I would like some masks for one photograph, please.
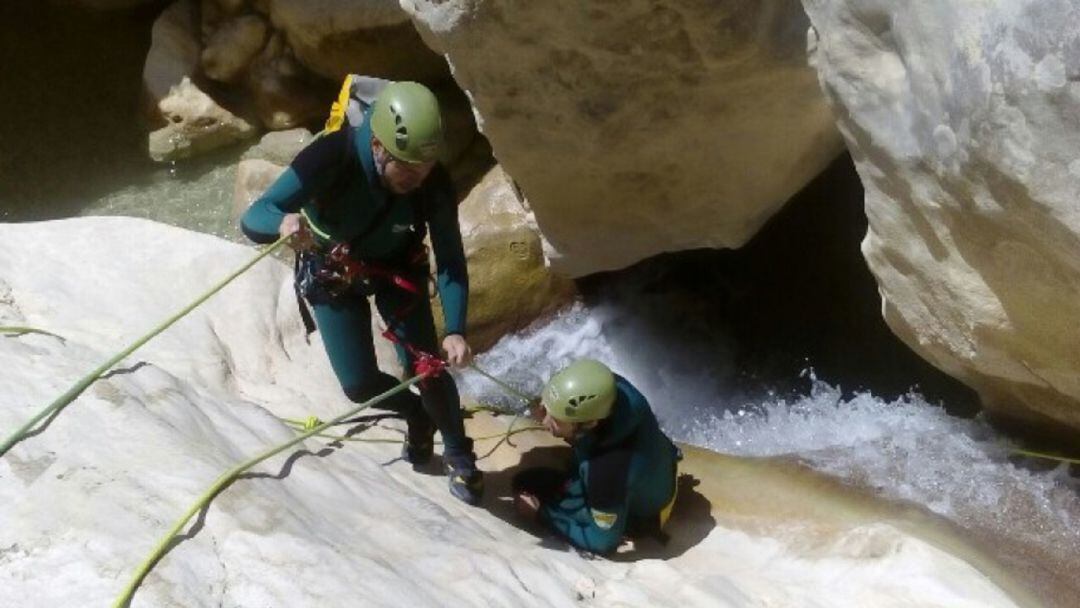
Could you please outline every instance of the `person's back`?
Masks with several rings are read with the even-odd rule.
[[[629,520],[645,520],[656,517],[672,498],[674,491],[677,450],[669,438],[660,429],[656,418],[644,396],[626,378],[616,375],[617,397],[611,414],[593,430],[585,434],[575,445],[575,459],[579,468],[579,475],[586,483],[590,497],[605,498],[612,504],[624,499]]]

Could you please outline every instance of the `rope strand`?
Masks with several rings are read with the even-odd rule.
[[[145,577],[166,552],[169,545],[191,518],[207,504],[239,475],[255,465],[323,431],[333,425],[402,391],[424,379],[427,375],[421,374],[411,378],[334,418],[300,434],[295,438],[268,450],[228,470],[217,479],[173,526],[154,548],[149,556],[140,564],[131,580],[114,603],[113,608],[123,608],[129,605],[135,591]]]
[[[7,438],[0,445],[0,457],[7,453],[15,444],[24,439],[29,432],[42,420],[55,413],[57,414],[73,401],[102,375],[122,360],[200,305],[263,258],[269,255],[285,243],[289,237],[287,236],[266,247],[252,259],[183,309],[167,319],[158,326],[82,378]]]

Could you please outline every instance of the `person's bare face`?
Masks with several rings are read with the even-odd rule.
[[[560,421],[550,415],[545,407],[545,414],[542,423],[553,435],[560,438],[569,440],[574,438],[578,430],[578,425],[574,423]]]
[[[415,190],[423,183],[434,167],[436,161],[430,161],[422,163],[409,163],[395,159],[378,140],[372,140],[373,153],[376,162],[381,169],[380,173],[384,186],[394,194],[406,194]]]

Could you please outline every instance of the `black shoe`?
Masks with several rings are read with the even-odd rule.
[[[433,441],[430,440],[425,443],[413,443],[406,439],[403,445],[401,454],[401,458],[412,465],[415,468],[425,465],[430,461],[433,455]]]
[[[475,456],[472,452],[444,456],[444,464],[448,479],[449,488],[452,495],[470,505],[475,505],[479,503],[483,494],[483,473],[476,468],[475,461]]]
[[[406,440],[403,446],[401,457],[415,468],[419,467],[429,462],[433,456],[435,427],[424,412],[422,415],[408,420],[408,427],[406,435]]]

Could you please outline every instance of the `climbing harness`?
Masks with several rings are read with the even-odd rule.
[[[183,309],[167,319],[158,326],[82,378],[25,424],[0,443],[0,456],[4,455],[17,443],[26,438],[38,423],[48,417],[57,415],[72,402],[95,381],[115,365],[196,308],[262,259],[275,251],[287,241],[289,237],[285,236],[265,248],[261,252]]]
[[[350,246],[345,243],[336,243],[324,254],[310,253],[299,255],[295,284],[304,323],[309,334],[315,330],[314,320],[304,301],[305,297],[314,303],[341,297],[350,292],[366,295],[374,294],[380,282],[401,289],[413,297],[386,316],[387,327],[382,333],[383,337],[406,351],[413,361],[412,373],[432,377],[439,375],[446,367],[446,362],[434,354],[422,350],[402,338],[395,330],[418,304],[423,292],[421,286],[403,272],[387,264],[358,259],[352,256]],[[416,248],[404,266],[417,267],[428,259],[428,250],[422,246]]]

